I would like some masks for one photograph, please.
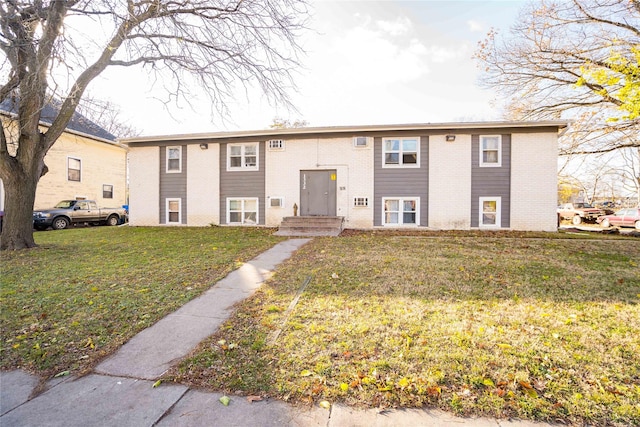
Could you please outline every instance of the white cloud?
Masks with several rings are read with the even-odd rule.
[[[420,78],[429,72],[428,62],[429,58],[429,50],[419,39],[402,37],[390,37],[391,33],[399,34],[400,26],[395,27],[391,26],[385,27],[382,31],[378,21],[375,28],[365,24],[351,29],[328,40],[328,45],[323,45],[326,49],[321,56],[326,59],[325,51],[332,59],[331,64],[322,64],[322,75],[334,75],[334,81],[349,82],[355,86],[376,86],[381,84],[404,83]]]
[[[412,28],[412,22],[406,17],[399,17],[393,21],[388,21],[380,20],[376,22],[377,27],[384,32],[392,36],[400,36],[406,34],[410,32]]]
[[[467,24],[469,31],[474,32],[481,32],[485,31],[485,25],[482,23],[478,21],[474,20],[469,20],[468,19]]]

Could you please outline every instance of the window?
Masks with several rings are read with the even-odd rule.
[[[480,197],[479,202],[479,226],[482,228],[501,228],[501,197]]]
[[[275,207],[279,208],[284,207],[283,197],[270,197],[270,207],[275,208]]]
[[[178,147],[166,147],[166,158],[167,156],[166,165],[166,173],[181,173],[181,159],[182,147],[176,146]]]
[[[81,160],[76,158],[68,157],[68,168],[67,166],[68,174],[68,181],[74,181],[81,182]]]
[[[502,146],[501,141],[501,136],[497,135],[498,136],[480,136],[480,167],[501,167],[501,150]]]
[[[419,139],[415,137],[411,138],[395,138],[383,139],[383,167],[418,167],[419,165],[418,157],[419,149]]]
[[[258,224],[258,198],[247,198],[245,199],[227,199],[227,224],[240,224],[253,225]]]
[[[250,144],[228,144],[228,170],[258,170],[258,143],[252,143]]]
[[[166,199],[166,224],[181,224],[181,199]]]
[[[106,199],[112,199],[113,197],[113,185],[109,185],[105,184],[104,186],[103,184],[103,191],[102,189],[103,195],[102,197]]]
[[[382,198],[383,208],[383,225],[418,225],[419,202],[419,198]]]
[[[354,147],[367,147],[368,145],[368,138],[363,136],[356,136],[358,137],[354,137],[353,141]]]
[[[274,151],[283,150],[284,150],[285,145],[283,140],[270,140],[269,143],[269,149]]]
[[[354,207],[368,207],[368,198],[364,197],[355,197],[354,200]]]

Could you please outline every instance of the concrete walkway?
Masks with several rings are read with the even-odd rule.
[[[280,243],[231,273],[202,295],[135,336],[114,354],[96,367],[95,373],[79,378],[71,377],[49,380],[46,391],[32,398],[32,394],[39,383],[38,378],[20,371],[0,372],[0,426],[51,426],[70,427],[103,426],[194,426],[298,426],[302,427],[321,426],[336,427],[379,426],[471,426],[478,427],[515,426],[519,427],[544,426],[539,423],[508,421],[483,418],[464,419],[436,410],[357,410],[341,405],[333,405],[329,410],[318,407],[300,408],[278,401],[248,402],[243,396],[232,396],[228,407],[218,402],[222,394],[205,392],[174,384],[163,384],[153,388],[155,380],[180,359],[185,356],[200,342],[213,333],[231,313],[233,305],[251,295],[272,273],[276,266],[311,239],[292,239]]]

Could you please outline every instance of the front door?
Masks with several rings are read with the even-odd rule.
[[[336,191],[337,175],[336,170],[315,170],[311,171],[300,171],[300,216],[336,216]]]

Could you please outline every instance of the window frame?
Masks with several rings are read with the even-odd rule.
[[[182,225],[182,198],[165,198],[165,225]],[[171,211],[169,207],[171,202],[178,202],[178,221],[170,221],[170,213],[176,211]]]
[[[391,227],[418,227],[420,224],[420,197],[383,197],[381,200],[381,205],[382,213],[381,222],[382,226]],[[400,210],[397,211],[399,223],[386,222],[386,201],[398,200]],[[410,201],[415,203],[415,223],[404,223],[404,214],[411,211],[404,211],[403,207],[404,203]]]
[[[166,173],[181,173],[182,171],[182,146],[167,146],[166,149]],[[171,159],[170,156],[170,150],[172,150],[173,149],[178,149],[178,168],[176,169],[170,169],[170,160],[177,160],[175,159]]]
[[[275,140],[269,140],[268,143],[268,147],[270,151],[284,151],[285,147],[285,141],[281,139],[277,139]]]
[[[253,142],[251,143],[231,143],[227,144],[226,151],[227,167],[227,171],[255,171],[259,170],[260,154],[260,144],[257,142]],[[256,158],[255,166],[245,166],[246,162],[246,147],[250,146],[255,146],[256,150],[255,156]],[[241,166],[231,166],[231,147],[241,147],[241,152],[240,156],[241,162]]]
[[[74,182],[82,182],[82,159],[75,157],[71,156],[67,156],[67,181]],[[75,171],[77,170],[78,172],[78,179],[71,179],[69,173],[71,170]],[[73,169],[70,166],[70,161],[73,160],[77,161],[79,165],[79,169]]]
[[[356,208],[368,208],[369,206],[369,198],[367,197],[354,197],[353,202],[353,207]]]
[[[491,229],[502,228],[501,223],[501,196],[486,196],[484,197],[479,197],[479,202],[478,209],[479,213],[478,222],[478,227],[484,229]],[[485,202],[496,202],[495,219],[495,224],[484,224],[484,217],[485,213],[491,213],[491,211],[484,211],[483,207]]]
[[[259,225],[259,197],[227,197],[226,202],[226,222],[228,225],[249,226],[255,226]],[[255,222],[245,222],[245,214],[248,212],[254,212],[245,210],[245,201],[255,201],[256,208],[255,213],[256,218]],[[232,201],[241,201],[242,205],[241,210],[233,210],[234,213],[239,212],[241,213],[242,221],[240,222],[231,222],[231,215],[232,211],[230,208]]]
[[[105,199],[113,199],[114,197],[114,185],[112,184],[103,184],[102,187],[102,198]],[[105,187],[111,187],[110,194],[110,196],[109,197],[105,196]]]
[[[479,167],[502,167],[502,135],[479,135]],[[484,162],[484,155],[485,151],[494,151],[493,149],[489,150],[490,149],[484,150],[484,141],[490,138],[497,138],[498,145],[497,150],[497,162]]]
[[[415,137],[388,137],[382,138],[382,168],[420,168],[421,137],[417,136]],[[416,140],[416,148],[415,152],[416,156],[416,163],[404,163],[404,156],[403,141]],[[386,141],[395,141],[399,141],[399,150],[386,151]],[[398,163],[387,163],[386,158],[388,153],[395,153],[398,152]],[[413,153],[413,151],[407,151],[407,153]]]

